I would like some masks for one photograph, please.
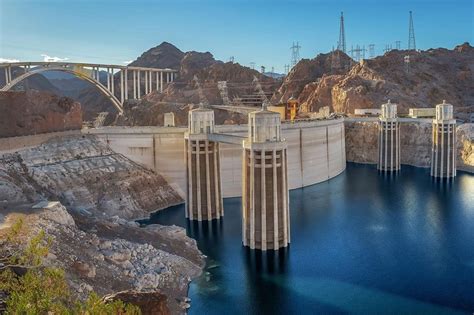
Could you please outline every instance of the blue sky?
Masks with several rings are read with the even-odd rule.
[[[235,61],[248,66],[251,61],[282,72],[285,64],[290,64],[292,41],[298,41],[302,47],[300,53],[301,58],[310,58],[321,52],[327,52],[337,43],[339,31],[339,15],[342,10],[345,16],[347,46],[375,44],[376,54],[380,54],[387,43],[395,47],[395,41],[400,40],[403,48],[407,46],[408,34],[408,11],[413,10],[417,48],[452,47],[466,41],[473,42],[474,24],[474,0],[454,0],[376,1],[372,0],[344,1],[327,0],[299,1],[232,0],[228,1],[186,0],[163,1],[121,0],[0,0],[0,58],[27,61],[43,61],[44,55],[76,61],[119,64],[134,59],[146,50],[167,40],[183,50],[211,51],[217,59],[227,60],[234,55]]]

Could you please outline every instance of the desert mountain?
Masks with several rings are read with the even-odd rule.
[[[292,68],[290,72],[285,78],[283,82],[272,98],[272,102],[276,103],[285,102],[291,97],[297,97],[303,90],[306,85],[310,83],[319,80],[324,74],[345,74],[353,63],[352,59],[344,53],[340,51],[336,51],[317,55],[314,59],[302,59]]]
[[[351,113],[357,108],[369,108],[378,107],[389,99],[394,102],[399,104],[399,112],[406,113],[410,107],[433,107],[444,99],[455,106],[457,112],[466,112],[474,106],[474,48],[465,42],[451,50],[441,48],[422,51],[408,51],[392,50],[384,55],[357,63],[345,74],[334,74],[327,72],[318,80],[306,84],[300,93],[296,94],[304,111],[314,111],[323,106],[330,106],[332,111]],[[292,78],[299,78],[308,76],[309,68],[304,62],[300,62],[285,81],[287,86],[293,84]],[[409,66],[405,61],[405,56],[409,56]]]

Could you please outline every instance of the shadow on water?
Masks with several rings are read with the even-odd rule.
[[[217,219],[210,221],[204,221],[186,220],[186,227],[188,235],[192,238],[205,241],[209,243],[208,246],[211,246],[213,242],[218,242],[222,236],[223,230],[223,219],[218,220]]]
[[[262,250],[253,250],[247,247],[242,247],[242,250],[246,269],[249,275],[253,277],[259,276],[265,274],[265,275],[284,274],[288,270],[289,256],[289,247],[278,250],[260,251]]]

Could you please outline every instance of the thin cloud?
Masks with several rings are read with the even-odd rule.
[[[43,61],[46,62],[55,62],[66,61],[70,59],[68,58],[52,57],[46,54],[41,54],[42,58],[43,56]]]
[[[17,59],[12,59],[4,58],[0,58],[0,63],[12,63],[21,62]]]

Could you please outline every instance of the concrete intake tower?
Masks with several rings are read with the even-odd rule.
[[[242,177],[242,213],[243,217],[242,228],[243,245],[252,249],[269,250],[276,250],[280,248],[287,247],[290,241],[289,197],[287,167],[287,142],[281,138],[281,122],[279,113],[268,111],[264,104],[262,110],[250,113],[248,125],[248,137],[243,142]]]
[[[432,124],[432,145],[431,168],[431,176],[436,177],[447,178],[456,177],[456,121],[453,117],[453,106],[443,101],[443,103],[436,106],[436,116]]]
[[[378,162],[377,166],[378,170],[387,172],[400,170],[400,127],[397,115],[397,105],[392,103],[388,99],[388,103],[381,105],[381,115],[379,119],[378,156]]]
[[[200,221],[207,220],[220,219],[223,215],[223,206],[220,173],[219,142],[209,141],[209,136],[214,133],[214,111],[201,106],[188,112],[188,130],[185,134],[186,176],[187,176],[186,199],[186,218]]]

